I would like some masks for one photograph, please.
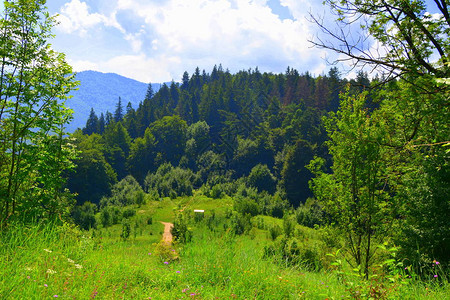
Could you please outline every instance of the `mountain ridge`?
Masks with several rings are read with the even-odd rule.
[[[101,113],[105,113],[108,111],[113,113],[120,96],[124,109],[130,101],[133,108],[137,108],[140,102],[144,100],[148,88],[148,84],[114,73],[104,73],[90,70],[76,73],[76,78],[80,83],[77,90],[70,92],[71,98],[66,101],[66,105],[74,111],[73,119],[67,126],[67,132],[73,132],[78,128],[83,128],[89,115],[91,108],[93,108],[95,112],[99,117]],[[162,84],[156,83],[152,83],[153,92],[157,92]]]

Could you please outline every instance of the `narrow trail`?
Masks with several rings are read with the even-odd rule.
[[[172,229],[174,225],[172,223],[164,222],[159,222],[162,223],[164,226],[164,231],[162,240],[167,244],[171,244],[173,240],[173,235],[172,237],[171,229]]]

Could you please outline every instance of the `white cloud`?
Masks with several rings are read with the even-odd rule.
[[[84,1],[72,0],[62,8],[59,29],[64,32],[87,36],[91,29],[107,26],[119,29],[117,38],[129,46],[127,51],[101,61],[90,59],[88,53],[74,62],[75,69],[90,66],[104,72],[114,72],[146,82],[155,82],[179,80],[184,71],[192,72],[197,66],[210,72],[214,64],[222,63],[224,67],[234,71],[256,67],[263,71],[282,72],[289,66],[296,68],[301,72],[311,70],[322,72],[325,68],[323,59],[317,56],[319,52],[323,58],[322,52],[312,49],[308,39],[312,38],[314,25],[306,20],[309,10],[309,4],[318,1],[296,0],[280,0],[281,4],[289,9],[294,19],[281,20],[279,16],[273,13],[265,0],[117,0],[109,2],[110,6],[108,13],[100,11],[93,13]],[[127,27],[118,16],[122,12],[132,13],[135,17],[133,22],[140,22],[142,26]],[[96,62],[90,65],[89,60]],[[98,41],[96,37],[91,38]]]
[[[58,29],[65,33],[71,34],[76,32],[81,36],[86,36],[89,30],[96,26],[101,25],[109,26],[114,27],[118,29],[123,32],[123,30],[120,25],[115,19],[114,15],[107,17],[101,14],[97,13],[89,13],[89,8],[87,4],[78,0],[73,0],[70,2],[65,4],[61,9],[58,19],[59,22]]]

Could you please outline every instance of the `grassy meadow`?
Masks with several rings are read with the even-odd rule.
[[[11,225],[8,230],[2,233],[2,247],[0,251],[0,299],[7,299],[178,299],[436,299],[448,299],[450,294],[448,279],[440,273],[423,282],[402,273],[383,274],[366,282],[336,263],[338,259],[324,252],[337,253],[325,243],[330,239],[321,229],[312,229],[296,225],[292,234],[303,245],[316,245],[308,256],[318,260],[316,268],[304,253],[296,253],[305,259],[294,264],[288,258],[270,254],[286,233],[280,233],[274,240],[269,228],[284,228],[283,220],[264,216],[257,216],[250,219],[250,225],[241,236],[233,233],[231,222],[232,198],[210,199],[198,192],[194,196],[150,202],[140,207],[135,206],[136,214],[130,219],[131,231],[126,240],[121,236],[123,229],[122,224],[83,231],[71,225],[55,226],[50,225],[29,227]],[[184,213],[190,235],[189,241],[168,246],[160,242],[164,227],[159,221],[174,222],[178,213]],[[193,209],[205,209],[205,216],[201,218],[194,216]]]

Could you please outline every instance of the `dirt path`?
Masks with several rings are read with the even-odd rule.
[[[172,229],[174,225],[171,223],[163,222],[159,222],[162,223],[164,226],[163,241],[168,244],[171,244],[173,240],[173,235],[172,237],[171,229]]]

